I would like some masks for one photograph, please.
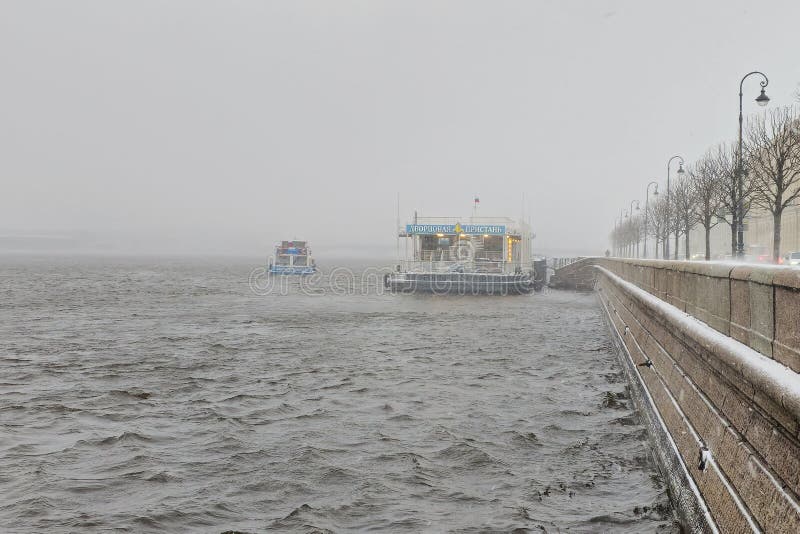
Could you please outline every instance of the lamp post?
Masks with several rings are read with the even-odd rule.
[[[621,207],[620,230],[620,242],[621,240],[620,249],[620,257],[626,257],[627,251],[626,249],[628,245],[624,242],[623,237],[625,235],[624,226],[624,222],[628,217],[628,212]]]
[[[624,216],[624,208],[620,208],[620,214],[619,219],[616,221],[617,225],[616,227],[617,231],[615,232],[617,241],[616,246],[616,252],[618,256],[622,256],[621,232],[622,227],[622,223]]]
[[[685,171],[683,170],[684,161],[682,157],[678,155],[674,155],[668,160],[667,169],[667,190],[666,195],[667,214],[668,212],[666,234],[664,259],[669,259],[670,250],[669,249],[669,227],[670,211],[671,207],[670,202],[670,174],[671,164],[673,160],[678,159],[679,161],[679,168],[677,172],[679,175],[683,175]],[[677,249],[676,254],[677,256]]]
[[[759,106],[766,106],[769,101],[769,97],[765,94],[765,88],[769,82],[767,76],[761,72],[757,71],[753,71],[745,75],[740,82],[739,101],[739,128],[737,174],[737,187],[738,191],[737,208],[737,255],[740,259],[744,257],[744,229],[743,218],[744,214],[743,191],[743,143],[742,136],[743,114],[743,82],[750,76],[756,74],[762,76],[764,80],[760,81],[761,89],[760,95],[755,100]]]
[[[629,210],[626,215],[626,218],[630,217],[631,226],[633,223],[633,204],[636,203],[636,209],[638,212],[640,208],[638,200],[634,200],[630,202]],[[633,256],[632,243],[631,245],[631,249],[628,254],[632,257]],[[637,241],[637,245],[638,247],[638,243]]]
[[[658,196],[658,184],[654,181],[652,181],[647,184],[646,193],[645,219],[644,226],[644,257],[647,258],[648,257],[647,250],[647,240],[648,236],[647,232],[648,226],[649,200],[649,190],[651,185],[655,185],[654,196]]]

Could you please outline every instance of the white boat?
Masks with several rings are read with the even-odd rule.
[[[528,293],[542,285],[534,276],[531,248],[532,234],[526,222],[505,217],[474,217],[465,218],[443,217],[418,217],[416,212],[412,221],[399,231],[399,237],[405,242],[404,251],[395,271],[386,275],[383,281],[388,289],[400,292],[418,292],[472,294],[521,294]]]
[[[273,274],[290,275],[309,275],[315,273],[317,269],[316,265],[306,241],[298,241],[283,241],[275,247],[275,252],[269,261],[269,273]]]

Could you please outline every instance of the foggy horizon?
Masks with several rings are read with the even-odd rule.
[[[307,239],[322,263],[325,255],[393,256],[398,192],[401,225],[410,220],[415,209],[425,216],[470,216],[473,196],[480,197],[479,215],[519,217],[523,210],[533,223],[535,252],[566,251],[572,254],[602,254],[615,220],[632,199],[644,202],[645,183],[665,180],[667,158],[680,153],[689,164],[716,143],[735,139],[739,79],[752,69],[769,73],[771,108],[792,103],[800,81],[800,65],[787,41],[800,14],[800,5],[790,2],[722,2],[661,4],[607,1],[593,3],[365,2],[217,3],[184,1],[159,4],[85,2],[4,4],[0,21],[0,67],[5,75],[0,104],[3,192],[0,198],[0,251],[229,254],[264,257],[279,239]],[[746,98],[745,115],[758,112]]]

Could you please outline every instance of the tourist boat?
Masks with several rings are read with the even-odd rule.
[[[309,275],[315,273],[317,269],[316,265],[306,241],[283,241],[276,246],[274,256],[269,259],[269,273],[273,274],[292,275]]]
[[[415,213],[412,222],[399,229],[398,240],[398,262],[394,272],[385,274],[384,283],[391,291],[469,294],[525,294],[541,287],[544,282],[534,275],[534,264],[531,254],[532,233],[528,224],[522,220],[503,217],[474,217],[464,218],[440,217],[420,217]],[[399,242],[400,238],[405,243],[403,247]]]

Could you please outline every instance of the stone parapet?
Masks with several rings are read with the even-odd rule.
[[[708,508],[707,521],[690,525],[693,530],[728,532],[800,532],[800,377],[797,373],[797,362],[800,273],[778,268],[766,268],[720,263],[601,259],[584,260],[597,266],[597,292],[614,330],[623,344],[634,375],[671,437],[676,452],[701,502],[700,508]],[[702,450],[709,450],[703,470],[699,467]]]
[[[599,265],[681,310],[699,319],[720,332],[742,342],[765,356],[776,360],[800,373],[800,269],[788,267],[765,265],[749,265],[725,262],[695,262],[660,260],[597,258],[586,258],[583,265],[572,264],[576,271],[589,264]]]

